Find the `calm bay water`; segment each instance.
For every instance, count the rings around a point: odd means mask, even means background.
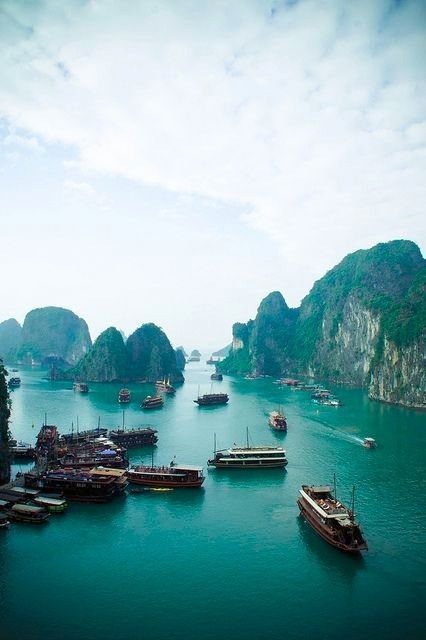
[[[192,402],[198,391],[209,392],[211,368],[198,364],[186,368],[186,382],[159,412],[144,412],[138,407],[141,398],[154,390],[151,385],[132,385],[133,401],[124,414],[127,427],[149,424],[158,428],[159,441],[155,451],[156,464],[168,463],[175,455],[178,462],[205,465],[212,452],[215,431],[220,448],[244,442],[247,426],[254,444],[283,444],[289,460],[287,470],[242,471],[208,470],[203,490],[132,495],[105,505],[71,504],[66,515],[52,516],[47,526],[14,525],[0,536],[0,634],[3,638],[40,640],[99,639],[141,639],[280,638],[375,639],[424,637],[426,629],[422,608],[426,595],[425,527],[426,483],[425,478],[426,414],[368,401],[365,391],[343,388],[335,389],[344,404],[342,408],[320,407],[311,403],[309,394],[279,388],[269,379],[249,381],[229,377],[214,386],[231,394],[229,406],[201,409]],[[70,384],[45,382],[40,371],[20,371],[23,386],[13,393],[12,435],[32,443],[45,416],[64,433],[79,416],[80,429],[96,427],[99,415],[103,426],[114,427],[121,423],[122,413],[116,399],[120,385],[92,385],[88,397],[73,393]],[[326,544],[299,518],[296,500],[300,484],[330,482],[335,471],[338,478],[338,498],[349,503],[352,484],[357,486],[357,512],[371,549],[362,558],[349,558]],[[267,425],[267,413],[282,404],[290,426],[287,434],[273,433]],[[150,449],[130,450],[132,462],[150,460]],[[380,446],[371,452],[360,445],[365,436],[375,437]]]

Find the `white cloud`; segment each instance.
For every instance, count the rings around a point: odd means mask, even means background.
[[[309,283],[348,251],[402,235],[419,241],[426,236],[424,209],[426,193],[424,62],[426,58],[424,2],[396,3],[390,0],[322,3],[311,0],[295,2],[188,2],[142,2],[35,3],[23,5],[4,2],[4,38],[0,53],[0,111],[15,125],[48,142],[73,146],[80,168],[158,186],[179,193],[218,199],[246,210],[243,220],[281,244],[284,259],[294,275],[305,267],[307,274],[293,295],[304,293]],[[90,184],[71,180],[67,186],[92,197]]]

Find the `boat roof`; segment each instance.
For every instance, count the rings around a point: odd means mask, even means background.
[[[203,467],[195,465],[179,464],[174,464],[173,467],[178,470],[189,471],[202,471]]]
[[[89,473],[93,475],[98,475],[116,477],[120,477],[124,475],[126,470],[122,469],[108,468],[100,467],[96,467],[92,469],[91,469]]]
[[[3,507],[8,505],[9,503],[9,501],[4,500],[0,499],[0,507]]]
[[[331,487],[328,485],[320,485],[316,486],[312,486],[308,487],[313,493],[322,493],[331,492]]]
[[[281,453],[285,454],[285,450],[281,447],[265,446],[261,446],[257,447],[234,447],[225,451],[231,454],[234,453],[246,453],[248,454],[252,453],[259,454],[265,453],[266,454],[274,452]]]
[[[169,476],[172,478],[180,477],[184,477],[185,475],[184,473],[180,473],[172,472],[169,470],[160,471],[162,470],[151,470],[149,467],[145,469],[130,469],[129,472],[133,474],[147,475],[156,476]]]
[[[24,504],[14,504],[12,508],[13,511],[21,511],[25,512],[38,513],[43,511],[45,510],[41,507]]]
[[[363,441],[374,442],[375,442],[375,439],[371,437],[367,437],[363,439],[365,440]]]
[[[36,502],[48,505],[56,506],[60,506],[66,504],[66,500],[64,499],[52,498],[43,496],[39,496],[34,499]]]
[[[37,495],[39,492],[39,490],[22,487],[15,486],[8,489],[7,488],[7,492],[9,492],[13,494],[30,495]]]

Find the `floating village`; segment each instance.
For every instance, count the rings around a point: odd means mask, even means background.
[[[66,433],[61,433],[56,425],[49,424],[46,415],[34,445],[14,440],[10,440],[10,451],[13,461],[33,461],[34,465],[29,471],[18,472],[14,480],[0,488],[0,528],[7,529],[11,523],[46,524],[52,515],[64,514],[70,502],[103,503],[122,498],[128,493],[160,492],[202,488],[205,478],[203,465],[193,461],[181,463],[173,459],[166,465],[154,465],[154,449],[159,441],[158,430],[150,426],[126,428],[124,413],[121,427],[110,429],[103,427],[99,418],[98,425],[91,429],[81,430],[78,424]],[[353,491],[351,507],[346,506],[337,499],[335,476],[333,484],[301,485],[297,502],[301,516],[319,536],[334,547],[346,553],[356,554],[369,548],[355,516],[355,487]],[[289,462],[284,447],[267,444],[254,446],[247,427],[244,444],[218,450],[215,433],[212,457],[206,461],[207,467],[219,470],[286,469]],[[312,402],[324,406],[341,407],[342,403],[330,390],[292,378],[281,378],[273,383],[310,394]],[[154,395],[148,395],[140,401],[140,408],[146,411],[162,409],[166,397],[176,395],[176,388],[165,378],[156,382]],[[230,399],[227,393],[213,391],[213,387],[209,393],[199,393],[193,401],[199,408],[226,405]],[[266,423],[273,431],[286,432],[290,425],[281,406],[269,411]],[[148,446],[152,458],[149,464],[131,464],[128,450]],[[118,394],[117,402],[122,406],[130,403],[132,396],[129,389],[123,387]],[[88,394],[90,390],[87,383],[76,381],[72,387],[77,394]],[[8,380],[9,389],[19,389],[21,381],[16,374]],[[366,437],[363,442],[364,447],[371,449],[377,447],[374,438]],[[220,381],[222,376],[217,370],[210,376],[213,381]],[[199,361],[198,355],[191,357]]]

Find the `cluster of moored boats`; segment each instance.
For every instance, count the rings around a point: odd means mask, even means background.
[[[201,488],[205,479],[203,467],[176,463],[174,459],[167,465],[141,464],[130,466],[127,452],[128,448],[157,444],[157,430],[149,427],[127,429],[123,427],[108,431],[99,424],[96,429],[60,434],[55,425],[43,424],[34,447],[21,442],[11,441],[11,451],[15,459],[25,458],[36,460],[35,468],[20,477],[19,482],[24,486],[9,486],[0,490],[0,527],[6,527],[10,521],[30,523],[45,523],[52,513],[63,513],[67,507],[67,501],[105,502],[126,494],[127,488],[133,493],[145,491],[166,491],[179,488]],[[327,485],[314,486],[302,485],[297,502],[302,517],[327,542],[344,552],[355,553],[367,549],[367,543],[354,515],[354,502],[351,509],[337,500],[336,490]],[[234,445],[226,449],[217,449],[215,436],[213,456],[207,461],[207,466],[219,469],[258,469],[285,468],[288,463],[285,450],[279,446],[251,446],[248,429],[245,446]],[[304,384],[292,379],[285,379],[278,382],[312,393],[312,400],[318,400],[322,404],[333,399],[331,392],[318,386]],[[226,392],[199,395],[194,402],[201,407],[225,404],[230,400]],[[169,381],[163,380],[156,383],[157,396],[145,398],[146,408],[154,408],[158,397],[163,402],[162,394],[175,393]],[[268,422],[271,428],[278,431],[287,431],[287,419],[280,408],[269,413]],[[132,395],[127,388],[119,392],[119,403],[129,403]],[[363,445],[369,448],[377,446],[373,438],[365,438]],[[88,393],[88,387],[83,383],[78,383],[80,393]]]

